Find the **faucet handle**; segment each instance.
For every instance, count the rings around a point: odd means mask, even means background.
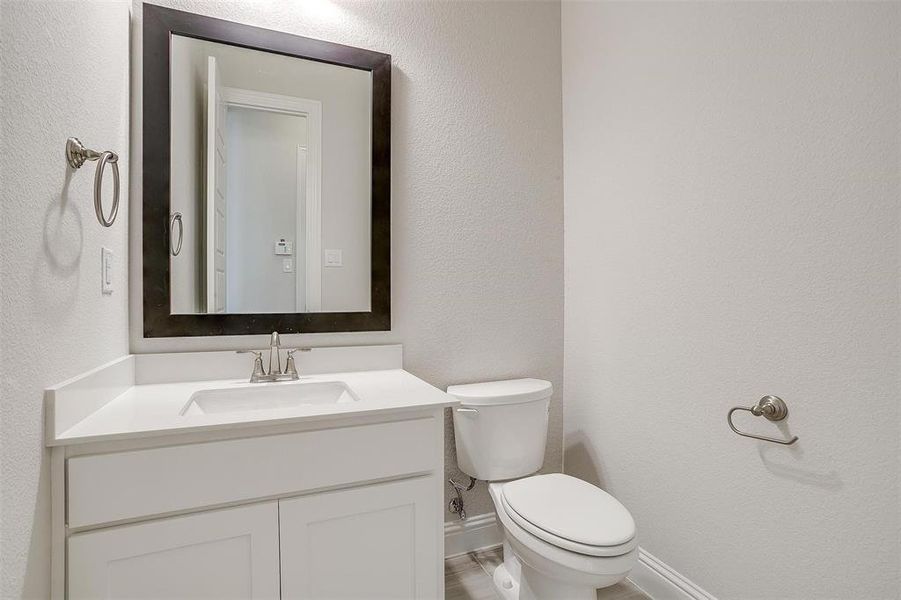
[[[254,355],[253,372],[251,378],[251,382],[258,380],[261,377],[265,376],[266,374],[263,368],[262,355],[262,351],[252,350],[240,350],[235,353],[241,354],[246,353],[250,353]]]
[[[311,348],[294,348],[286,350],[287,355],[285,371],[285,374],[289,375],[293,378],[298,378],[298,374],[294,358],[294,353],[299,351],[302,352],[309,352]]]

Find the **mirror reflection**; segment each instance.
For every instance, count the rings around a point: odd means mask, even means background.
[[[371,159],[371,72],[174,35],[171,39],[171,85],[170,108],[171,138],[171,206],[169,240],[172,314],[235,313],[361,312],[370,311]]]

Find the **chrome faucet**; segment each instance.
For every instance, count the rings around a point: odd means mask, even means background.
[[[270,336],[269,361],[268,369],[270,374],[273,372],[272,368],[273,354],[275,357],[277,368],[276,373],[281,373],[280,344],[280,338],[277,331],[273,331]]]
[[[237,353],[252,353],[254,357],[253,371],[249,383],[256,383],[295,380],[299,379],[294,357],[294,352],[309,352],[311,348],[295,348],[286,350],[286,361],[284,371],[281,366],[280,339],[278,332],[274,332],[270,335],[268,370],[263,367],[262,351],[254,350],[241,350]],[[273,357],[275,361],[276,367],[273,371]]]

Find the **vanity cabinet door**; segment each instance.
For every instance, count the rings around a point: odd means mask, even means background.
[[[443,546],[439,535],[441,526],[437,508],[441,503],[434,478],[424,477],[312,495],[280,501],[280,521],[282,596],[284,600],[307,599],[423,599],[443,597]]]
[[[277,599],[279,595],[279,574],[278,507],[276,501],[229,509],[217,510],[72,535],[68,542],[68,599],[211,599]]]

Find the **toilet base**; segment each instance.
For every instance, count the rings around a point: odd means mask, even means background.
[[[508,541],[504,540],[503,547],[503,563],[494,570],[493,577],[494,585],[497,591],[504,600],[518,600],[520,596],[520,588],[519,583],[521,575],[521,564],[512,550]]]
[[[597,588],[567,584],[560,580],[551,578],[531,568],[527,565],[523,565],[519,585],[519,600],[597,600]]]
[[[505,540],[504,547],[504,562],[494,570],[492,579],[496,590],[503,600],[596,600],[597,588],[569,584],[563,581],[551,578],[518,561],[509,544]]]
[[[493,582],[496,590],[503,600],[519,600],[519,585],[517,581],[512,578],[507,570],[506,566],[502,564],[495,569],[493,576]]]

